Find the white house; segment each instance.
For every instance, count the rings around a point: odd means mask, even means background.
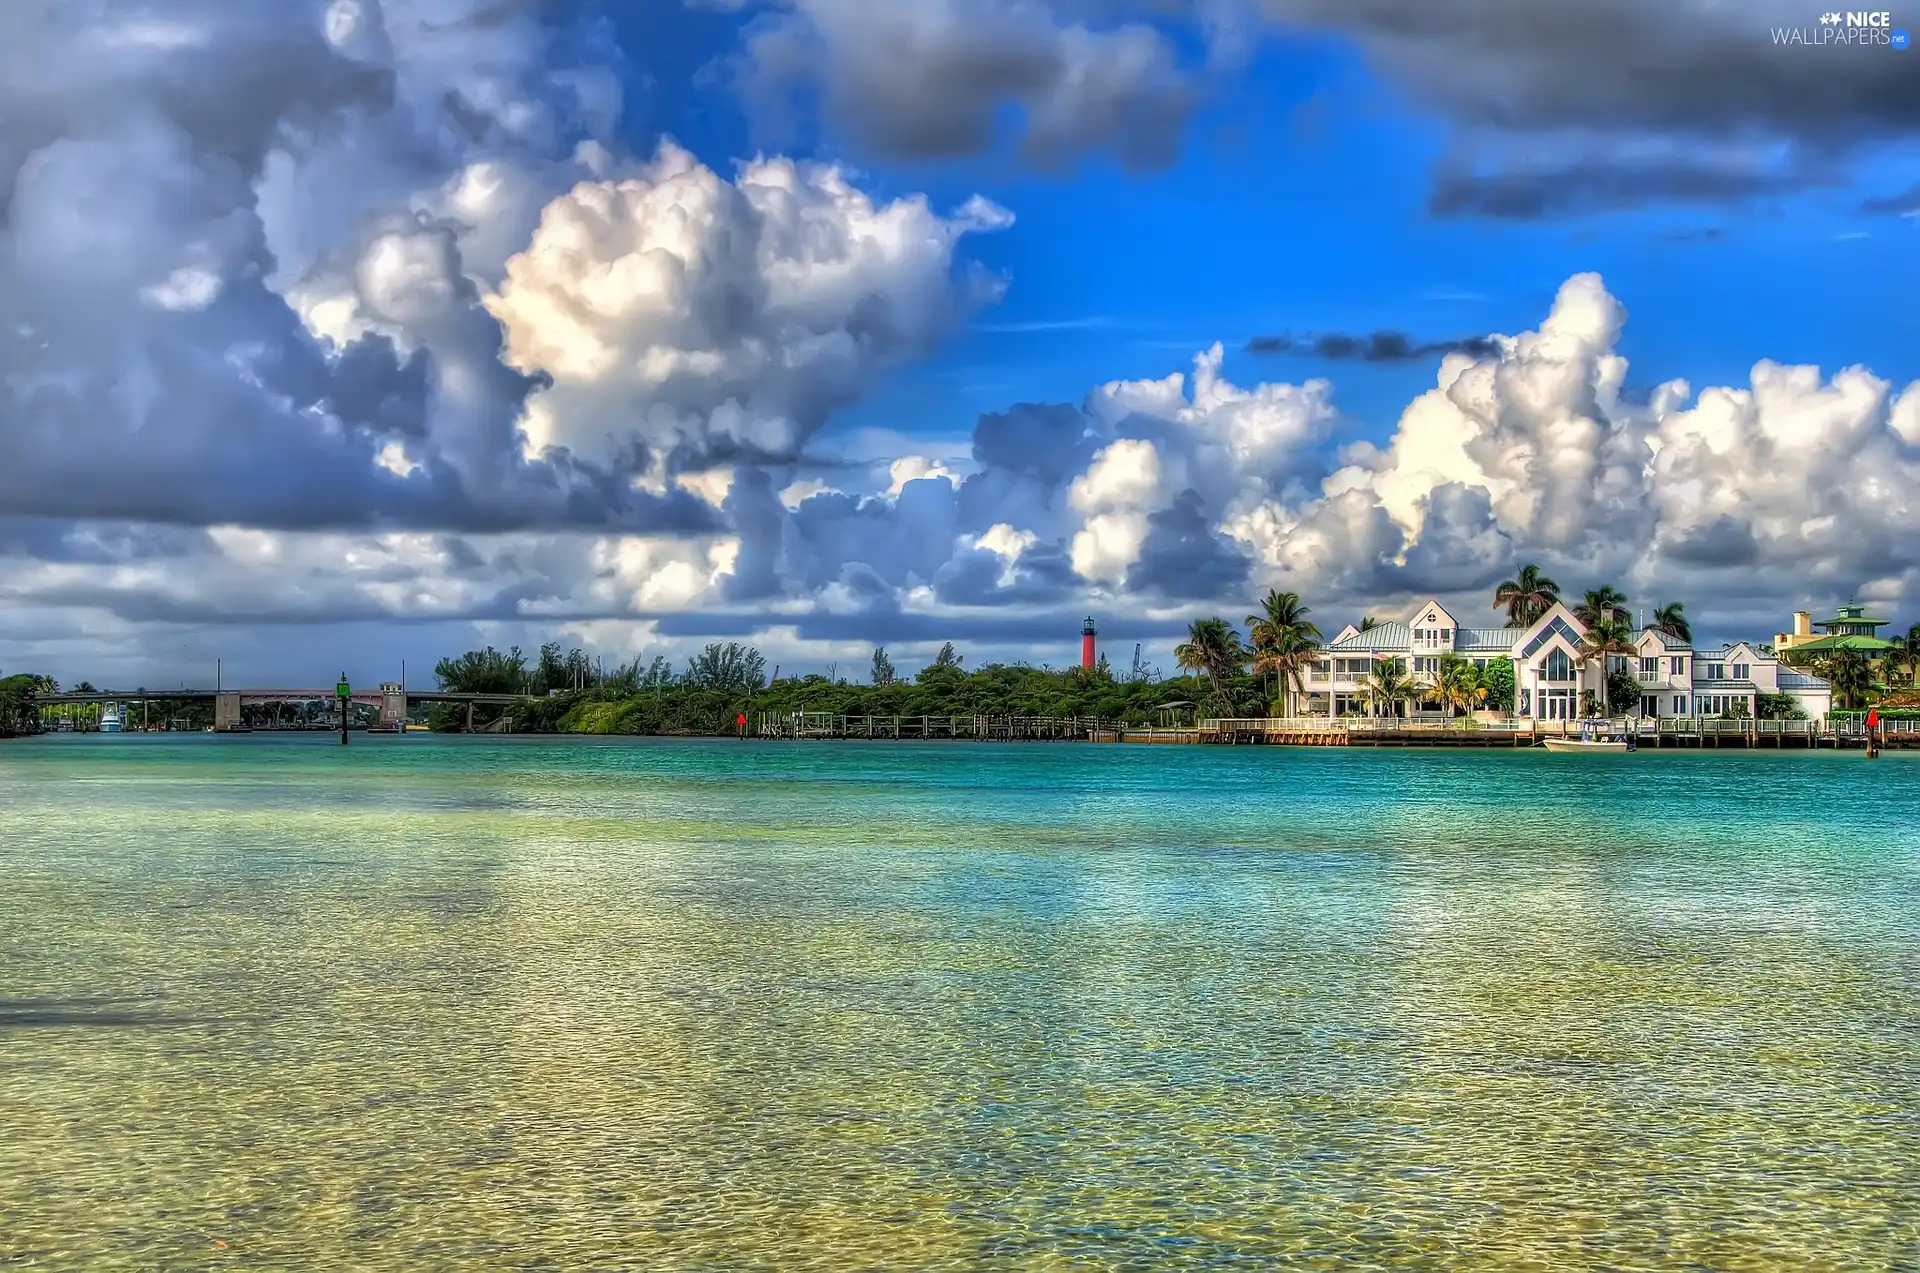
[[[1416,606],[1407,620],[1381,624],[1363,632],[1350,625],[1328,642],[1306,676],[1306,712],[1318,714],[1368,711],[1365,683],[1378,662],[1398,658],[1415,680],[1431,682],[1438,674],[1442,657],[1450,652],[1483,668],[1494,659],[1510,658],[1515,670],[1515,715],[1550,720],[1579,719],[1586,694],[1603,699],[1607,668],[1601,661],[1581,662],[1586,626],[1562,603],[1557,603],[1528,628],[1463,626],[1442,604],[1430,599]],[[1717,716],[1731,710],[1755,714],[1759,695],[1788,694],[1811,718],[1822,718],[1832,707],[1828,683],[1782,666],[1775,657],[1743,642],[1714,651],[1695,651],[1688,645],[1649,627],[1635,638],[1636,655],[1608,659],[1614,667],[1624,663],[1643,687],[1638,714],[1646,717]]]

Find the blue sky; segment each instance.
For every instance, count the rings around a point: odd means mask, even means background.
[[[1395,330],[1434,340],[1531,328],[1568,275],[1598,270],[1632,313],[1621,347],[1643,385],[1682,375],[1703,383],[1738,383],[1758,358],[1835,368],[1861,362],[1902,383],[1920,374],[1920,324],[1910,297],[1920,273],[1920,219],[1865,215],[1862,200],[1912,182],[1912,167],[1895,159],[1860,165],[1843,186],[1734,203],[1676,203],[1531,221],[1435,216],[1426,210],[1432,171],[1447,150],[1446,125],[1371,71],[1351,42],[1324,36],[1270,44],[1198,114],[1179,162],[1164,173],[1134,174],[1107,156],[1090,156],[1066,171],[1030,171],[1002,151],[959,161],[897,163],[852,151],[804,120],[757,126],[724,81],[742,15],[610,2],[604,11],[631,46],[657,52],[629,70],[631,143],[644,148],[666,134],[718,167],[783,138],[785,151],[858,166],[876,190],[923,193],[947,207],[982,192],[1017,215],[1011,231],[975,244],[970,255],[1010,278],[1006,299],[934,358],[897,370],[835,425],[965,435],[977,415],[1017,401],[1075,401],[1096,383],[1187,370],[1192,354],[1218,339],[1228,345],[1230,372],[1247,380],[1329,375],[1358,435],[1384,440],[1407,401],[1432,383],[1433,360],[1385,366],[1239,356],[1245,340],[1261,333]]]
[[[11,71],[0,82],[0,423],[0,666],[168,682],[223,656],[242,679],[296,679],[354,649],[359,680],[478,645],[573,641],[612,661],[745,636],[787,668],[849,663],[882,642],[909,668],[952,638],[983,659],[1058,659],[1091,611],[1113,641],[1164,653],[1192,617],[1243,614],[1267,588],[1298,591],[1332,623],[1434,594],[1471,607],[1519,564],[1537,562],[1575,591],[1609,581],[1639,601],[1685,600],[1706,637],[1770,636],[1789,611],[1858,596],[1908,622],[1920,594],[1920,326],[1914,315],[1920,188],[1920,60],[1909,48],[1782,46],[1768,28],[1818,24],[1796,4],[1367,0],[568,0],[332,0],[320,8],[205,0],[192,27],[64,7],[45,23],[0,14]],[[1185,373],[1215,341],[1225,349],[1216,390],[1101,387]],[[1427,351],[1388,361],[1320,354],[1380,332]],[[1256,354],[1248,342],[1286,336],[1296,351]]]

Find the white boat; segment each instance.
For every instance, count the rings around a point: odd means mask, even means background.
[[[100,720],[100,733],[116,733],[123,732],[123,719],[118,706],[109,706]]]
[[[1579,738],[1549,737],[1542,740],[1543,745],[1551,752],[1623,754],[1634,750],[1634,742],[1630,737],[1616,734],[1610,723],[1604,720],[1583,720]]]
[[[1553,752],[1610,753],[1625,754],[1630,748],[1625,740],[1607,740],[1564,738],[1547,738],[1542,740],[1546,749]]]

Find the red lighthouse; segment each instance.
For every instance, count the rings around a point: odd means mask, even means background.
[[[1089,615],[1083,626],[1082,661],[1082,668],[1090,670],[1095,667],[1095,640],[1097,633],[1093,618]]]

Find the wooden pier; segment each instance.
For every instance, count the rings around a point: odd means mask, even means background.
[[[1408,747],[1531,747],[1550,737],[1579,737],[1580,722],[1526,720],[1486,722],[1470,720],[1220,718],[1201,721],[1191,733],[1193,742],[1218,744]],[[1631,735],[1641,748],[1866,748],[1869,740],[1864,725],[1854,720],[1835,722],[1702,718],[1661,718],[1655,721],[1615,720],[1610,723],[1615,733]],[[1920,749],[1920,720],[1886,721],[1874,731],[1874,745],[1888,749]]]
[[[1045,741],[1114,741],[1120,732],[1120,722],[1098,717],[966,716],[855,716],[832,713],[762,713],[754,735],[764,739]]]
[[[1157,745],[1227,745],[1387,747],[1527,748],[1549,737],[1578,737],[1582,727],[1576,721],[1352,718],[1216,718],[1185,726],[1133,726],[1101,717],[965,716],[856,716],[833,713],[762,713],[752,736],[762,739],[817,740],[933,740],[1094,742]],[[1631,734],[1641,748],[1866,749],[1869,737],[1858,720],[1837,722],[1663,718],[1656,721],[1617,720],[1610,723],[1614,732]],[[1885,721],[1874,733],[1873,744],[1886,749],[1920,749],[1920,720]]]

